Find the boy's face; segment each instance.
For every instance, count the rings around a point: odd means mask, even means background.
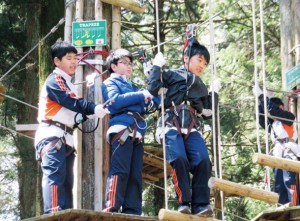
[[[76,54],[74,53],[67,53],[65,56],[64,55],[60,61],[57,57],[54,58],[54,62],[56,66],[57,67],[64,71],[66,73],[71,76],[74,74],[77,67],[78,62],[77,61]]]
[[[130,78],[130,77],[132,73],[132,64],[129,57],[121,57],[123,58],[119,59],[116,65],[114,64],[111,65],[111,67],[114,72],[114,73],[118,73],[118,74],[126,76],[127,79]]]
[[[190,58],[186,55],[184,55],[184,60],[185,68],[189,68],[189,71],[197,76],[201,76],[204,71],[208,65],[203,55],[196,54]]]

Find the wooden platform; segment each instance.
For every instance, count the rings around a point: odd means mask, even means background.
[[[164,177],[163,152],[161,145],[155,144],[145,144],[144,147],[143,168],[143,180],[146,181],[150,182],[154,182],[158,181]],[[171,167],[167,162],[167,171],[169,175],[171,172]]]
[[[300,206],[293,207],[289,207],[283,206],[276,209],[267,211],[261,213],[257,216],[250,221],[300,221]]]
[[[62,211],[56,213],[39,216],[23,220],[24,221],[41,221],[39,220],[46,221],[140,221],[158,221],[158,217],[147,217],[141,216],[131,215],[116,213],[107,213],[98,211],[85,210],[73,209],[70,209]]]

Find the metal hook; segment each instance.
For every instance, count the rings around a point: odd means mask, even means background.
[[[194,22],[193,24],[189,24],[186,29],[186,35],[187,39],[189,39],[195,36],[195,29],[196,25]]]

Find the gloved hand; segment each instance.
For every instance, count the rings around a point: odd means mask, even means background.
[[[254,95],[259,97],[263,92],[262,91],[257,81],[255,84],[256,85],[254,85],[252,90]]]
[[[145,62],[147,63],[143,63],[143,72],[146,77],[150,76],[149,75],[149,73],[153,65],[150,64],[150,62]]]
[[[103,107],[103,106],[104,105],[100,104],[96,106],[94,110],[95,115],[100,118],[103,118],[105,115],[110,113],[108,109]]]
[[[147,103],[147,102],[152,100],[153,96],[151,94],[148,90],[143,90],[142,92],[145,98],[145,103]]]
[[[202,111],[202,115],[206,117],[208,117],[212,116],[212,110],[210,109],[203,109]]]
[[[157,53],[153,61],[153,65],[155,65],[161,67],[165,65],[166,61],[162,53],[160,52],[158,53]]]
[[[215,92],[218,93],[219,93],[219,91],[221,88],[221,83],[220,79],[216,78],[215,78],[212,82],[210,86],[210,90]]]

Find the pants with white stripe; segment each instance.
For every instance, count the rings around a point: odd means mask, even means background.
[[[186,140],[179,134],[177,130],[170,130],[165,134],[166,144],[166,158],[172,167],[172,178],[174,186],[178,199],[178,204],[186,204],[191,203],[192,207],[198,207],[196,206],[206,205],[210,203],[210,190],[208,186],[208,181],[211,175],[211,164],[208,153],[207,148],[203,139],[199,132],[191,132]],[[192,183],[190,184],[190,172],[193,176],[192,179]]]
[[[41,165],[42,170],[43,174],[42,183],[43,198],[44,204],[44,213],[46,214],[51,213],[70,208],[73,208],[73,197],[72,193],[73,183],[74,178],[73,175],[73,169],[75,154],[73,153],[66,157],[66,145],[62,144],[61,149],[57,150],[54,146],[52,147],[43,155]],[[38,144],[36,148],[38,152],[56,137],[51,137],[44,140]]]
[[[106,200],[104,212],[119,212],[129,214],[141,215],[142,211],[142,176],[143,154],[144,153],[143,144],[137,138],[133,143],[130,136],[128,137],[125,143],[122,145],[117,141],[112,144],[112,151],[111,162],[107,181],[106,192]]]

